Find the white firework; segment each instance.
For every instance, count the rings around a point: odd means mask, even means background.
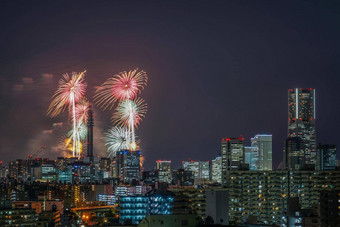
[[[131,138],[131,133],[124,127],[119,127],[118,126],[111,128],[106,134],[105,132],[105,137],[103,138],[106,143],[105,144],[107,147],[108,157],[115,157],[117,152],[127,149],[131,149],[131,142],[130,144]]]

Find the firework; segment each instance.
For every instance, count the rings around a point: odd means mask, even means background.
[[[122,126],[127,126],[130,132],[132,141],[132,146],[130,147],[134,150],[136,149],[135,136],[135,127],[137,127],[145,115],[147,110],[147,106],[142,98],[138,98],[134,100],[125,100],[119,103],[119,104],[115,113],[114,113],[112,118],[115,123]]]
[[[138,71],[138,69],[128,71],[117,74],[110,78],[99,87],[96,91],[94,98],[96,104],[105,110],[105,109],[110,108],[110,110],[118,99],[120,101],[128,99],[134,99],[141,90],[146,86],[147,82],[147,74],[143,71]]]
[[[81,123],[78,125],[77,125],[75,133],[73,129],[71,130],[67,133],[67,137],[71,138],[72,139],[73,139],[73,135],[76,135],[77,139],[77,140],[81,141],[85,141],[87,135],[88,129],[87,131],[87,126],[85,124]]]
[[[142,98],[138,98],[134,100],[125,100],[119,103],[115,113],[113,114],[112,119],[116,124],[123,126],[135,126],[135,127],[139,125],[141,121],[144,117],[147,111],[147,105]]]
[[[109,157],[114,157],[116,154],[116,152],[126,149],[130,149],[131,147],[131,142],[130,144],[131,139],[131,135],[129,131],[124,127],[114,127],[111,129],[106,133],[105,132],[106,137],[103,138],[106,143],[104,144],[109,147],[108,148],[107,152]]]
[[[49,107],[47,112],[49,116],[54,117],[58,115],[64,111],[66,107],[70,106],[77,102],[84,96],[86,87],[86,84],[83,78],[86,71],[84,71],[80,73],[75,73],[74,71],[70,77],[67,73],[63,75],[62,79],[59,80],[59,85],[57,90],[53,96],[53,99]]]
[[[86,124],[87,122],[89,107],[90,104],[86,98],[82,98],[76,105],[75,110],[75,118],[77,123],[79,124],[83,123]]]
[[[73,72],[71,76],[64,74],[62,78],[59,82],[58,88],[56,92],[53,96],[53,99],[49,107],[47,112],[51,117],[55,117],[65,110],[66,107],[69,107],[69,111],[72,112],[72,119],[76,119],[76,114],[75,109],[76,103],[85,95],[86,84],[83,77],[84,77],[86,71],[79,73]],[[76,120],[73,120],[73,133],[72,137],[73,141],[72,143],[73,147],[73,158],[77,149],[78,152],[80,146],[78,146],[79,142],[78,137],[76,133],[76,129],[77,125]]]

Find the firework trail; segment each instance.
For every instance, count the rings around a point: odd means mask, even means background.
[[[146,112],[146,104],[139,100],[133,101],[136,97],[147,84],[148,77],[144,71],[138,71],[138,69],[128,71],[117,74],[110,78],[99,87],[96,91],[94,98],[96,105],[100,106],[104,110],[108,108],[111,109],[117,101],[125,104],[123,106],[119,104],[120,108],[118,109],[124,109],[124,111],[129,111],[120,115],[128,118],[127,123],[125,120],[127,119],[119,119],[127,126],[128,126],[130,136],[132,141],[131,146],[135,150],[136,146],[134,128],[140,121]],[[118,118],[115,117],[115,120],[118,120]],[[136,103],[137,101],[142,103]],[[135,124],[135,119],[137,121]]]
[[[75,118],[77,123],[79,124],[83,123],[85,124],[87,123],[89,107],[90,105],[89,101],[85,98],[83,98],[76,104],[75,111]]]
[[[134,128],[138,126],[145,115],[147,111],[147,105],[144,101],[144,100],[140,98],[137,98],[133,100],[126,100],[122,101],[119,103],[115,113],[113,114],[112,119],[113,120],[115,124],[122,126],[128,127],[131,133],[132,144],[134,147],[135,143],[135,135]]]
[[[84,96],[86,88],[86,84],[83,77],[84,77],[86,71],[79,73],[73,72],[70,77],[67,73],[63,75],[62,79],[59,80],[59,85],[57,90],[53,96],[53,99],[48,109],[47,114],[52,117],[56,116],[63,112],[69,106],[69,112],[72,113],[72,119],[76,119],[76,113],[75,111],[76,103]],[[79,140],[76,139],[80,136],[76,136],[76,129],[77,125],[75,120],[73,120],[73,133],[72,137],[73,141],[72,146],[73,144],[73,158],[75,155],[76,149],[79,150]]]
[[[116,154],[116,152],[126,149],[130,149],[130,143],[131,139],[129,131],[126,128],[117,126],[112,128],[106,133],[105,132],[105,137],[103,138],[106,143],[105,145],[108,146],[108,157],[114,157]]]
[[[90,104],[86,98],[82,98],[76,105],[75,110],[75,114],[74,119],[71,120],[76,122],[76,130],[75,132],[76,140],[80,142],[81,140],[82,142],[85,140],[87,133],[87,129],[86,125],[88,117],[89,106]],[[79,157],[81,156],[82,151],[80,146],[76,146],[76,156]],[[73,128],[71,131],[73,132]],[[71,137],[70,134],[69,137]],[[72,137],[73,139],[73,134]]]

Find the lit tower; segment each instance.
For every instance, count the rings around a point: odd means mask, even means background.
[[[305,164],[316,164],[316,139],[315,120],[316,116],[315,109],[315,89],[311,88],[307,89],[297,88],[295,89],[289,89],[288,94],[288,138],[292,138],[297,137],[301,138],[301,152],[305,154]]]
[[[221,146],[222,166],[222,185],[225,186],[227,185],[229,176],[229,171],[234,171],[240,169],[241,167],[244,162],[245,157],[244,156],[244,139],[245,138],[242,137],[238,138],[223,138],[221,142]]]
[[[93,129],[94,125],[93,114],[92,106],[90,104],[88,112],[88,120],[87,125],[88,129],[87,142],[87,157],[93,157]]]

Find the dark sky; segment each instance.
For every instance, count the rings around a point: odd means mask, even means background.
[[[243,135],[247,144],[256,133],[273,133],[273,159],[275,168],[282,160],[282,143],[287,133],[287,89],[297,87],[316,88],[317,100],[317,142],[339,144],[340,112],[340,4],[330,1],[24,1],[2,0],[0,4],[0,43],[1,111],[0,160],[7,161],[17,158],[25,158],[27,154],[33,153],[42,145],[47,145],[47,156],[51,158],[59,155],[56,146],[69,128],[67,112],[54,119],[46,118],[46,111],[52,95],[62,74],[67,72],[87,70],[86,79],[88,86],[86,96],[91,99],[95,87],[104,82],[110,75],[138,67],[148,73],[149,83],[141,95],[148,102],[148,113],[137,132],[146,161],[146,168],[151,168],[156,159],[171,159],[177,168],[181,160],[189,159],[210,160],[220,152],[220,141],[222,137],[235,137]],[[96,124],[95,145],[97,155],[106,153],[101,139],[102,135],[110,126],[110,112],[95,109]],[[53,127],[54,122],[63,122],[63,127]]]

